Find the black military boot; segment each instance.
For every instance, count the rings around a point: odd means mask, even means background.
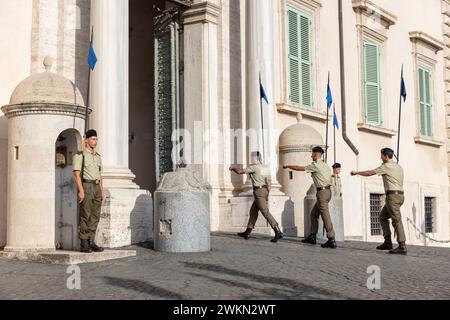
[[[328,238],[328,241],[320,246],[323,248],[330,248],[335,249],[337,246],[335,240],[335,238]]]
[[[390,236],[386,236],[385,239],[384,243],[375,248],[378,250],[392,250],[393,248],[393,246],[392,241]]]
[[[273,239],[271,239],[271,242],[275,243],[279,240],[283,238],[283,234],[280,229],[278,225],[278,224],[274,226],[273,229],[275,233],[275,235]]]
[[[308,237],[300,241],[303,243],[315,245],[317,243],[316,240],[316,234],[310,234]]]
[[[406,246],[404,242],[399,242],[399,247],[395,249],[389,251],[389,254],[394,254],[407,255],[407,251]]]
[[[244,232],[236,234],[239,236],[247,240],[249,239],[249,236],[252,231],[252,229],[251,228],[247,228]]]
[[[80,247],[80,252],[85,253],[92,253],[92,250],[88,241],[89,240],[81,240]]]
[[[95,240],[89,240],[89,244],[91,249],[93,250],[91,251],[98,252],[103,252],[104,250],[104,248],[98,246],[94,241]]]

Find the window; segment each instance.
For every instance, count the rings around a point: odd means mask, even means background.
[[[288,89],[289,103],[298,106],[305,107],[311,110],[313,105],[312,80],[312,23],[310,15],[289,7],[287,8],[287,21],[288,69]]]
[[[380,222],[380,215],[382,208],[382,194],[375,194],[371,193],[370,196],[370,223],[371,235],[374,236],[378,236],[382,235],[382,230]]]
[[[437,199],[430,197],[425,197],[424,210],[425,208],[425,233],[434,233],[435,231],[434,221],[435,209],[435,200]]]
[[[365,103],[365,120],[366,124],[380,126],[382,122],[381,119],[381,95],[380,72],[380,48],[378,44],[368,42],[364,42],[364,63],[363,61],[364,69],[364,81]]]
[[[419,109],[420,117],[420,132],[422,136],[429,137],[433,137],[432,128],[432,110],[431,83],[431,74],[429,70],[423,68],[419,68],[419,97],[420,111]]]

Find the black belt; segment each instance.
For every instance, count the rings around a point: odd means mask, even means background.
[[[84,180],[83,178],[82,182],[85,183],[99,185],[100,181],[101,180]]]
[[[386,195],[404,195],[404,192],[402,191],[388,191],[387,190]]]
[[[323,187],[319,187],[317,188],[317,192],[322,191],[327,189],[328,190],[332,189],[331,188],[331,186],[327,186]]]
[[[268,188],[268,186],[266,185],[262,185],[264,186],[255,186],[254,185],[253,190],[256,190],[264,188]]]

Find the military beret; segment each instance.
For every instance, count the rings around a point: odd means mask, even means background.
[[[394,154],[394,150],[393,150],[389,148],[383,148],[382,150],[381,148],[381,153],[382,155],[392,157]]]
[[[88,139],[92,137],[97,137],[97,132],[95,130],[91,129],[92,130],[88,130],[85,135],[86,135],[86,139]]]
[[[324,154],[325,152],[322,147],[318,146],[316,148],[315,146],[312,150],[313,153],[319,153]]]
[[[341,164],[340,163],[336,163],[334,164],[333,164],[332,168],[334,169],[341,168]]]

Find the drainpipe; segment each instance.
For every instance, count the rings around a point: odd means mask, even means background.
[[[352,150],[356,156],[360,155],[358,150],[351,141],[347,135],[346,120],[346,106],[345,91],[346,93],[345,84],[345,70],[344,47],[344,41],[343,18],[343,13],[342,0],[339,0],[339,36],[340,58],[340,71],[341,93],[341,103],[342,131],[342,135],[344,140]]]

